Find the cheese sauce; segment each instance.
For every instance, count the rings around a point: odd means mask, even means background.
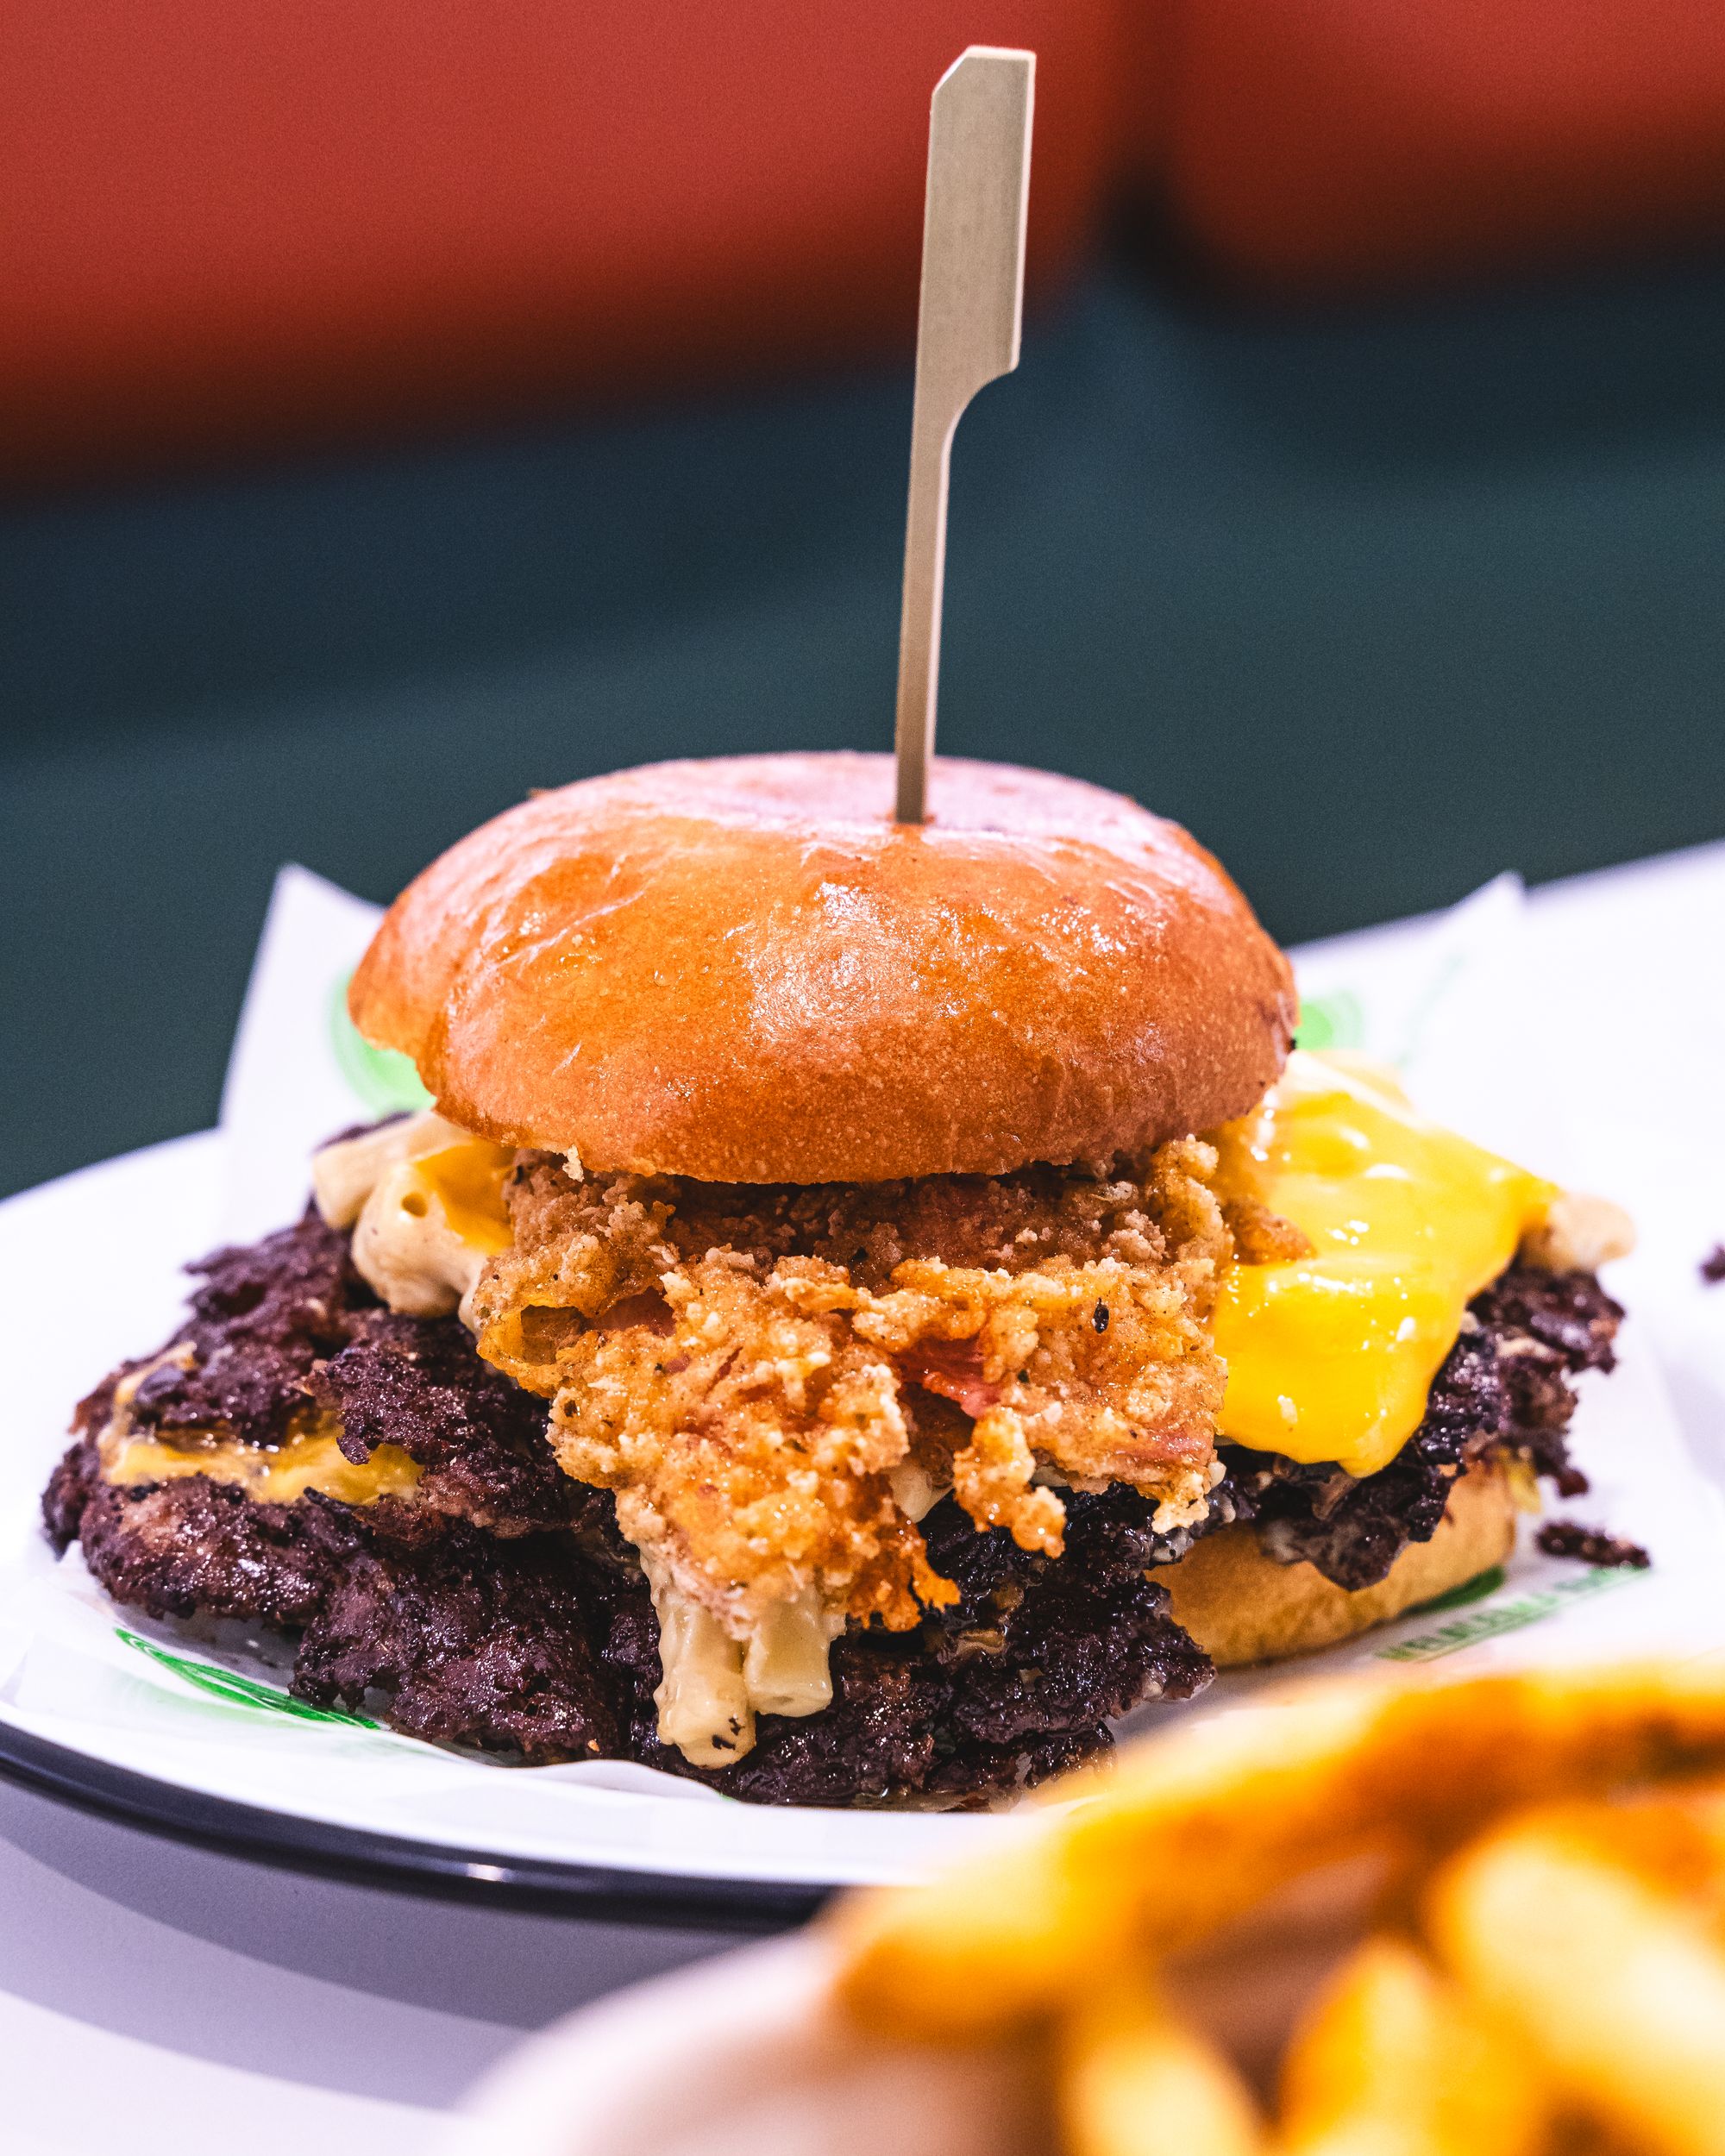
[[[1510,1263],[1525,1235],[1546,1219],[1557,1188],[1418,1115],[1387,1074],[1295,1050],[1282,1081],[1253,1113],[1214,1135],[1222,1158],[1216,1185],[1222,1196],[1254,1199],[1295,1224],[1315,1246],[1310,1256],[1265,1265],[1234,1265],[1224,1278],[1216,1315],[1216,1344],[1229,1369],[1219,1434],[1235,1442],[1309,1463],[1333,1460],[1357,1476],[1385,1466],[1422,1420],[1429,1384],[1458,1334],[1467,1301]]]
[[[412,1490],[423,1470],[403,1450],[390,1445],[379,1445],[363,1464],[353,1463],[342,1453],[333,1433],[316,1432],[292,1438],[276,1448],[260,1448],[223,1438],[199,1444],[190,1432],[180,1446],[116,1432],[104,1439],[103,1478],[110,1483],[133,1488],[195,1475],[242,1487],[248,1496],[260,1502],[291,1504],[312,1489],[349,1505],[364,1506]]]
[[[466,1319],[468,1300],[488,1260],[510,1246],[511,1230],[504,1190],[515,1150],[474,1137],[430,1112],[323,1147],[313,1158],[313,1188],[322,1214],[331,1226],[352,1229],[354,1267],[392,1309],[408,1315],[435,1316],[458,1310]]]

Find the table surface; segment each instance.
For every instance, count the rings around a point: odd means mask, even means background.
[[[0,1783],[0,2054],[7,2090],[7,2149],[22,2156],[110,2156],[122,2126],[127,2156],[304,2156],[307,2147],[363,2148],[372,2156],[423,2151],[436,2142],[438,2115],[519,2038],[591,1998],[732,1943],[720,1934],[592,1924],[296,1875],[157,1839]]]

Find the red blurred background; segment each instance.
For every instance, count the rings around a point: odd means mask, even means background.
[[[848,10],[779,0],[711,9],[649,0],[605,9],[549,0],[11,0],[0,41],[0,469],[46,478],[632,393],[902,348],[913,333],[927,94],[967,41],[1032,45],[1038,53],[1032,277],[1044,291],[1087,254],[1112,204],[1135,196],[1203,274],[1282,297],[1396,287],[1725,229],[1725,12],[1716,0],[881,0]]]
[[[602,9],[557,0],[292,0],[268,6],[224,0],[14,0],[12,63],[0,72],[0,285],[9,295],[0,333],[0,454],[29,467],[370,429],[479,408],[724,378],[743,369],[877,352],[913,333],[928,95],[977,13],[950,0],[879,0],[856,9],[770,0],[717,9],[645,0]],[[1119,54],[1112,0],[996,0],[988,11],[991,41],[1033,44],[1042,56],[1036,177],[1036,275],[1046,281],[1083,248],[1108,182]]]

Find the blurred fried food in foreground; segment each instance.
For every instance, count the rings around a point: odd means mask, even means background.
[[[1054,2009],[1132,1941],[1149,1937],[1164,1954],[1201,1939],[1289,1878],[1375,1843],[1450,1847],[1512,1806],[1725,1764],[1725,1663],[1529,1671],[1449,1683],[1354,1678],[1278,1689],[1259,1704],[1192,1722],[1054,1787],[1059,1810],[1032,1807],[1022,1838],[911,1893],[875,1892],[844,1903],[837,1918],[845,2002],[861,2020],[884,2032],[913,2036],[975,2034]]]
[[[1396,2151],[1398,2156],[1534,2156],[1550,2113],[1544,2084],[1522,2051],[1404,1940],[1377,1936],[1352,1954],[1295,2029],[1283,2062],[1281,2085],[1282,2138],[1291,2156],[1352,2156],[1368,2150]]]
[[[1149,1988],[1128,1976],[1123,1982],[1100,1977],[1093,1996],[1074,2007],[1063,2034],[1058,2067],[1061,2131],[1070,2156],[1173,2156],[1176,2152],[1203,2152],[1205,2156],[1260,2156],[1264,2141],[1249,2090],[1221,2052],[1171,2014]]]
[[[1622,2156],[1725,2156],[1725,1784],[1695,1778],[1725,1769],[1725,1657],[1681,1664],[1551,1670],[1437,1683],[1358,1678],[1295,1687],[1174,1731],[1058,1787],[1002,1847],[920,1888],[853,1896],[830,1920],[839,2001],[855,2021],[898,2040],[1045,2038],[1067,2156],[1546,2156],[1593,2147]],[[1323,1917],[1327,1878],[1352,1883]]]
[[[1435,1946],[1481,2004],[1543,2069],[1560,2101],[1628,2147],[1691,2156],[1725,2150],[1725,1952],[1703,1912],[1641,1875],[1631,1861],[1613,1858],[1613,1814],[1601,1805],[1592,1817],[1515,1821],[1464,1853],[1438,1877],[1428,1919]]]

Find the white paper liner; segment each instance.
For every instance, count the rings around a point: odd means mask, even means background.
[[[201,1639],[114,1609],[72,1555],[56,1564],[37,1527],[37,1502],[73,1400],[121,1356],[148,1348],[172,1328],[184,1288],[176,1267],[221,1239],[257,1236],[304,1205],[309,1151],[334,1131],[414,1101],[412,1073],[358,1044],[339,1000],[378,912],[300,868],[279,877],[238,1035],[223,1103],[223,1131],[108,1163],[0,1206],[0,1297],[28,1324],[0,1463],[0,1717],[50,1740],[204,1793],[389,1835],[455,1843],[510,1857],[801,1883],[904,1877],[1002,1827],[990,1816],[762,1810],[624,1762],[514,1770],[442,1752],[350,1718],[313,1715],[286,1702],[283,1653],[231,1629]],[[1725,1150],[1706,1112],[1725,1060],[1725,1011],[1696,989],[1702,954],[1725,949],[1725,848],[1527,899],[1514,878],[1501,878],[1446,916],[1333,942],[1297,955],[1311,1031],[1396,1062],[1422,1106],[1534,1167],[1629,1201],[1643,1223],[1644,1250],[1613,1277],[1633,1312],[1615,1376],[1585,1382],[1574,1443],[1594,1490],[1565,1510],[1653,1550],[1650,1572],[1597,1572],[1540,1556],[1525,1537],[1501,1584],[1465,1603],[1408,1618],[1302,1666],[1452,1659],[1474,1665],[1646,1651],[1686,1654],[1725,1643],[1725,1500],[1695,1459],[1667,1391],[1666,1370],[1696,1416],[1690,1438],[1706,1446],[1725,1388],[1725,1288],[1703,1290],[1695,1263],[1725,1232]],[[1230,1675],[1182,1713],[1217,1712],[1283,1668]],[[1148,1708],[1129,1720],[1151,1727],[1170,1708]]]

